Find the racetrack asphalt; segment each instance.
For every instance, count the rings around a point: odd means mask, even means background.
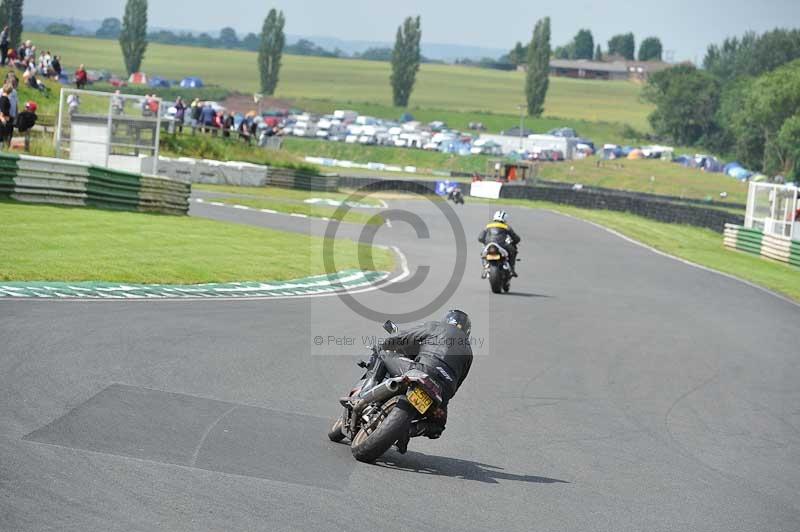
[[[341,530],[346,529],[407,530],[800,531],[800,371],[798,306],[744,283],[667,258],[585,222],[546,211],[509,208],[513,225],[523,238],[519,274],[509,295],[492,295],[479,274],[477,233],[496,206],[468,204],[455,209],[467,240],[468,262],[455,294],[426,317],[435,318],[454,305],[472,315],[476,356],[469,377],[451,404],[448,427],[441,440],[413,439],[405,456],[392,450],[374,466],[354,462],[346,445],[330,443],[324,434],[339,409],[337,401],[361,375],[354,363],[365,353],[363,335],[382,335],[377,317],[358,315],[337,297],[254,301],[0,301],[0,531],[98,531]],[[408,295],[376,290],[355,296],[362,304],[389,313],[406,313],[431,301],[452,276],[456,254],[452,231],[433,203],[422,201],[390,201],[390,207],[419,214],[432,232],[421,240],[401,221],[379,229],[376,242],[400,247],[413,270],[430,265],[427,279]],[[326,223],[193,203],[192,215],[322,235]],[[341,223],[342,236],[358,239],[361,227]]]

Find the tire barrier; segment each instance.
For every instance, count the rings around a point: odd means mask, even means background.
[[[240,186],[272,186],[319,191],[336,191],[336,178],[314,174],[295,169],[278,168],[244,162],[232,161],[227,162],[203,159],[159,157],[157,167],[158,175],[169,178],[195,183]],[[153,158],[143,158],[142,167],[152,168]]]
[[[749,229],[733,224],[726,224],[724,232],[723,242],[726,247],[780,261],[791,265],[800,267],[800,242],[777,236],[765,234],[757,230]]]
[[[185,215],[189,208],[190,184],[161,177],[147,176],[103,168],[79,162],[14,154],[0,153],[0,195],[24,202],[77,206],[87,206],[105,209]]]

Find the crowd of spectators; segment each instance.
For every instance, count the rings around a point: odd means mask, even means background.
[[[0,66],[9,66],[22,72],[23,83],[27,86],[43,92],[48,90],[44,82],[45,79],[59,80],[62,75],[61,58],[47,50],[37,52],[36,46],[29,40],[23,41],[17,49],[10,46],[8,25],[0,33]]]

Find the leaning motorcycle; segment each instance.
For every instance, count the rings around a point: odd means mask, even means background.
[[[342,414],[333,424],[327,435],[331,441],[340,442],[349,438],[352,453],[356,460],[369,463],[374,461],[392,447],[399,439],[423,434],[415,426],[431,415],[436,415],[443,400],[441,387],[426,373],[417,369],[410,369],[402,375],[394,377],[388,375],[380,382],[374,382],[374,376],[379,373],[379,365],[384,363],[378,356],[378,348],[374,347],[369,362],[359,361],[358,366],[367,370],[348,395],[340,400],[343,410]],[[393,322],[387,321],[383,328],[392,335],[399,330]]]
[[[464,203],[463,194],[459,188],[455,188],[448,193],[448,199],[452,200],[455,204],[459,204],[463,205]]]
[[[483,269],[482,278],[488,278],[492,292],[495,293],[508,292],[510,289],[510,281],[512,277],[508,251],[503,247],[496,243],[490,242],[484,248],[481,254]]]

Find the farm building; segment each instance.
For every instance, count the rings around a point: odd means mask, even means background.
[[[550,71],[552,75],[566,77],[590,79],[646,81],[650,74],[669,68],[671,64],[655,61],[627,61],[619,60],[607,62],[583,60],[569,60],[553,59],[550,63]]]

